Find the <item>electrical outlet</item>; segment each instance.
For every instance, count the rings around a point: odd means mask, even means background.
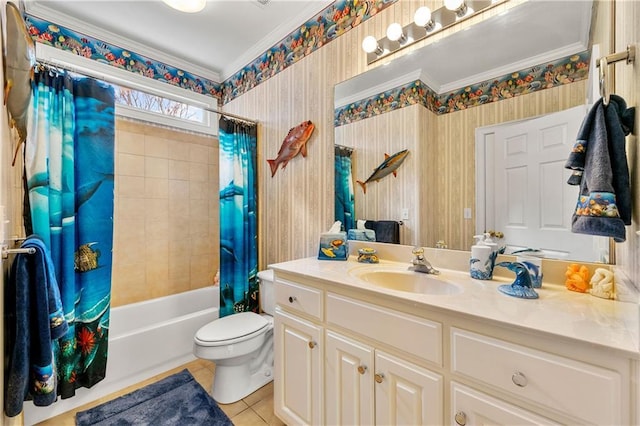
[[[469,207],[465,208],[464,207],[463,214],[464,219],[471,219],[472,217],[472,215],[471,208],[467,208]]]

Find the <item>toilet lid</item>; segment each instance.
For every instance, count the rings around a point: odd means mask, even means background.
[[[242,312],[218,319],[204,326],[198,330],[195,337],[199,340],[205,342],[219,342],[239,338],[256,332],[264,328],[270,323],[262,316],[252,312]]]

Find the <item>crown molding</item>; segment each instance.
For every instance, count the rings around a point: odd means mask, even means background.
[[[105,42],[131,51],[149,58],[183,70],[198,76],[206,78],[217,83],[221,83],[221,78],[219,74],[200,66],[192,64],[156,49],[152,48],[99,27],[68,16],[52,9],[44,5],[39,1],[29,1],[25,3],[25,9],[26,13],[42,19],[44,19],[69,29],[98,39]]]
[[[247,65],[288,36],[292,32],[303,24],[307,22],[318,13],[323,10],[334,1],[332,0],[316,0],[308,3],[310,3],[305,9],[291,18],[284,22],[265,36],[249,50],[245,51],[234,61],[225,67],[220,73],[221,83],[231,77]],[[264,8],[269,6],[262,6],[256,3],[256,7]]]

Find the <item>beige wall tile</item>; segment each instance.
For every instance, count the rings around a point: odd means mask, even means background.
[[[144,179],[144,191],[141,193],[147,198],[169,198],[169,183],[168,179],[164,178],[150,178],[148,177]]]
[[[153,221],[168,220],[169,215],[168,212],[168,199],[145,199],[145,214],[144,216],[146,221]]]
[[[145,145],[144,136],[138,133],[134,133],[126,131],[117,131],[117,151],[120,153],[126,153],[136,155],[144,155],[145,151]]]
[[[145,193],[145,178],[141,176],[135,176],[121,175],[116,177],[116,187],[115,189],[118,196],[123,197],[136,197],[140,195]]]
[[[168,158],[173,160],[188,161],[189,159],[189,150],[185,145],[185,143],[177,140],[170,140],[168,143]]]
[[[192,163],[186,161],[169,159],[169,178],[172,179],[189,180],[190,174],[190,167]]]
[[[212,155],[212,154],[207,146],[203,146],[195,144],[191,144],[189,151],[189,160],[194,163],[199,163],[208,164]]]
[[[169,175],[168,170],[168,160],[159,158],[145,157],[144,160],[144,177],[163,178],[168,178]]]
[[[209,179],[209,168],[207,164],[199,163],[191,163],[189,170],[189,180],[193,182],[207,182]]]
[[[173,202],[182,200],[186,200],[190,198],[190,182],[183,180],[176,180],[170,179],[168,183],[169,185],[169,197]]]
[[[144,156],[139,155],[135,155],[123,153],[118,153],[117,157],[117,161],[115,169],[118,175],[141,176],[145,176],[145,160]]]
[[[169,141],[166,139],[147,134],[144,139],[145,149],[145,155],[150,157],[169,158],[169,153],[168,149]]]

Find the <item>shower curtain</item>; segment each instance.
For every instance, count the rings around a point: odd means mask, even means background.
[[[42,69],[35,76],[34,89],[29,114],[29,129],[25,152],[26,206],[25,213],[26,231],[41,236],[50,251],[59,285],[65,318],[69,324],[69,332],[59,340],[54,354],[58,379],[58,394],[63,398],[72,397],[78,387],[90,387],[105,377],[108,337],[113,233],[114,187],[114,89],[95,80],[86,78],[73,78],[65,73]]]
[[[222,116],[219,122],[220,211],[220,317],[240,312],[251,311],[258,313],[257,252],[257,166],[257,126],[234,120]]]
[[[342,222],[344,231],[356,228],[355,220],[355,207],[352,171],[352,159],[353,149],[336,145],[334,149],[335,153],[334,166],[335,164],[335,220]]]

